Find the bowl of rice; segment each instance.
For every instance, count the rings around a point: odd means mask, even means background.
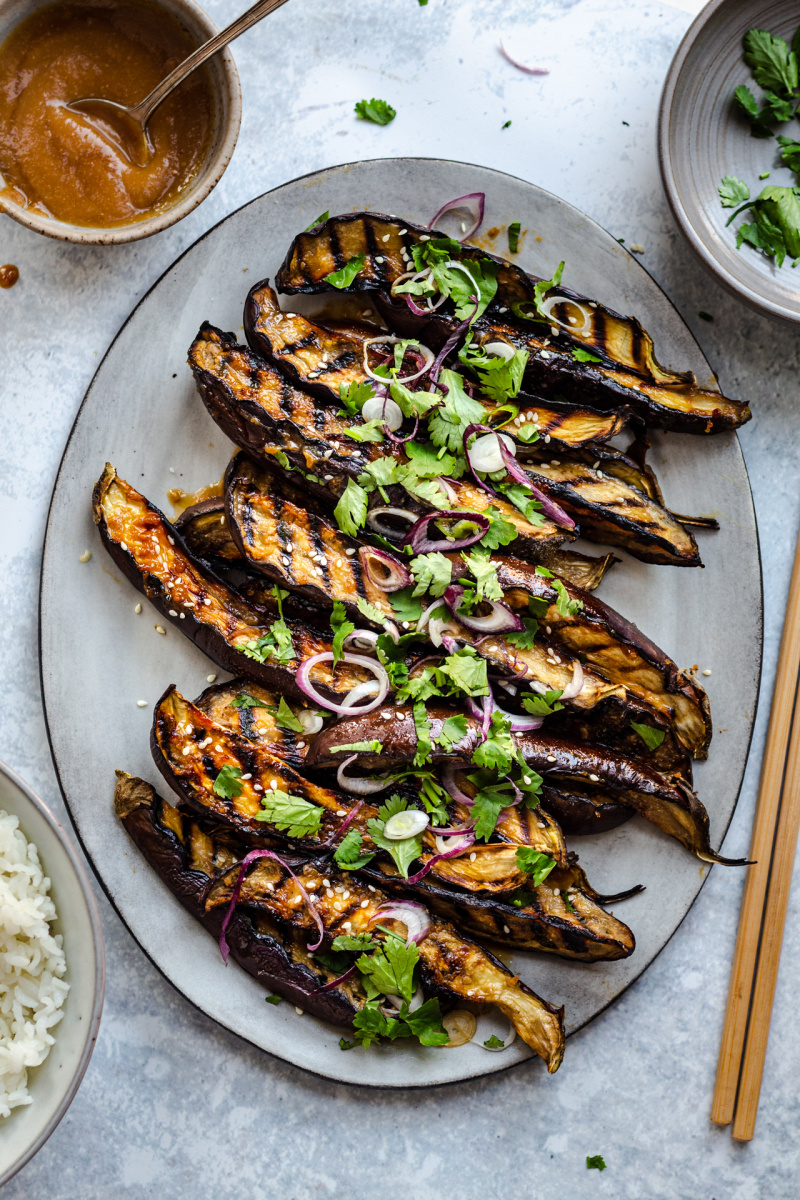
[[[0,1186],[7,1182],[42,1146],[68,1109],[88,1065],[97,1036],[104,994],[104,948],[98,910],[86,873],[65,832],[46,806],[17,774],[0,761]]]

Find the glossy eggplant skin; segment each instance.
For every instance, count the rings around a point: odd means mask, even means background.
[[[446,1005],[463,1000],[495,1004],[514,1026],[521,1038],[544,1059],[551,1074],[561,1063],[564,1046],[563,1009],[557,1009],[539,997],[487,951],[459,933],[453,925],[432,916],[427,935],[418,942],[419,962],[422,987],[425,994],[438,996]],[[322,924],[326,945],[341,933],[359,934],[373,931],[377,923],[396,926],[399,932],[406,928],[384,910],[389,896],[379,888],[362,883],[357,874],[341,872],[329,863],[309,862],[297,867],[296,874],[306,891],[315,896],[314,910]],[[297,888],[290,874],[275,859],[262,859],[248,868],[238,900],[245,908],[265,911],[281,925],[315,937],[317,928],[304,904],[296,905]],[[218,877],[208,891],[205,908],[227,907],[239,872],[234,868]]]
[[[593,789],[581,790],[580,785],[565,783],[560,787],[542,786],[541,805],[554,816],[566,834],[573,836],[587,836],[593,834],[607,832],[622,825],[634,816],[633,809],[617,802],[611,797]]]
[[[727,860],[715,853],[710,846],[708,816],[704,807],[686,782],[679,777],[666,778],[640,760],[628,758],[617,751],[554,737],[544,730],[524,733],[514,741],[524,757],[547,784],[576,780],[586,787],[595,782],[602,793],[613,793],[614,799],[630,807],[705,861],[742,866],[745,860]],[[317,735],[306,759],[308,769],[331,768],[337,761],[335,746],[342,736],[347,742],[381,740],[381,753],[363,753],[360,762],[367,769],[382,770],[413,759],[417,749],[417,736],[410,708],[402,721],[398,716],[402,709],[393,707],[385,720],[380,708],[364,716],[346,719],[338,723],[335,730],[324,730]],[[468,715],[466,734],[447,754],[436,745],[436,732],[452,712],[443,705],[430,704],[428,710],[433,742],[428,761],[435,765],[445,760],[467,763],[482,739],[479,722]]]
[[[216,872],[236,864],[248,848],[234,844],[223,857],[219,852],[219,839],[207,833],[195,822],[162,799],[147,782],[118,770],[114,807],[126,831],[161,880],[184,906],[215,938],[219,938],[225,909],[205,907],[205,898]],[[237,909],[225,933],[233,958],[266,988],[316,1016],[337,1025],[349,1026],[365,999],[359,985],[349,982],[327,992],[320,989],[334,977],[306,956],[304,962],[301,950],[257,914]]]
[[[351,480],[356,481],[373,458],[388,455],[405,462],[403,448],[393,443],[373,444],[352,442],[346,434],[357,419],[316,404],[311,396],[294,388],[276,368],[235,342],[233,337],[205,323],[190,348],[189,361],[201,399],[214,420],[232,440],[259,463],[278,464],[328,509],[332,509]],[[531,525],[514,506],[501,498],[493,501],[504,519],[513,524],[518,534],[515,547],[517,554],[534,557],[578,536],[576,531],[565,531],[545,518],[540,525]],[[487,494],[465,478],[450,484],[455,496],[454,507],[469,511],[484,511]],[[396,486],[388,494],[413,511],[430,511]],[[372,507],[384,504],[377,490],[370,498]]]
[[[263,662],[244,654],[240,648],[270,633],[278,612],[251,603],[191,554],[177,531],[161,513],[107,464],[93,494],[93,516],[108,552],[132,583],[146,596],[169,623],[176,626],[218,664],[233,673],[251,676],[269,688],[305,699],[294,677],[300,662],[308,656],[331,650],[331,641],[306,623],[287,617],[295,658],[284,664],[270,658]],[[340,666],[334,677],[325,663],[316,668],[315,682],[322,693],[332,699],[339,698],[368,677],[359,667]]]
[[[698,386],[690,373],[667,370],[656,359],[651,337],[635,319],[624,317],[559,285],[547,298],[556,298],[549,322],[527,321],[514,312],[519,303],[531,310],[536,279],[509,263],[476,247],[464,246],[458,253],[462,260],[487,258],[498,264],[496,296],[473,329],[479,342],[505,340],[530,352],[526,378],[529,388],[538,395],[563,397],[567,402],[594,406],[605,412],[628,405],[650,425],[697,433],[712,433],[739,427],[750,418],[749,406]],[[296,236],[276,277],[277,288],[284,293],[332,291],[324,277],[362,252],[366,262],[348,290],[373,292],[378,309],[393,331],[418,339],[433,349],[440,350],[456,323],[447,315],[449,301],[434,316],[415,316],[400,296],[393,300],[388,294],[393,283],[409,270],[409,250],[421,240],[444,235],[376,213],[356,213],[332,217],[320,227]],[[588,349],[601,359],[599,363],[576,361],[571,350],[576,344]],[[573,319],[578,313],[583,321],[579,328]]]

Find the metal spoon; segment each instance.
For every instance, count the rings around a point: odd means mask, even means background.
[[[254,5],[189,56],[158,84],[149,95],[136,105],[127,106],[102,98],[92,97],[75,100],[65,106],[70,110],[83,114],[100,127],[102,131],[135,166],[146,166],[154,152],[147,130],[147,124],[153,112],[170,93],[190,74],[212,56],[271,12],[284,4],[287,0],[259,0]]]

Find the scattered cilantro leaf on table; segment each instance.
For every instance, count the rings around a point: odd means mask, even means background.
[[[374,98],[370,100],[361,100],[355,104],[355,113],[361,119],[383,126],[388,125],[396,117],[396,110],[387,102],[381,99]]]

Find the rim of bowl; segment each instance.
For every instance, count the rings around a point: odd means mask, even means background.
[[[0,773],[21,792],[50,827],[65,853],[76,877],[87,909],[95,958],[94,991],[91,1013],[88,1021],[85,1041],[75,1072],[65,1093],[52,1116],[40,1133],[12,1164],[0,1178],[0,1187],[4,1185],[27,1164],[51,1136],[72,1103],[84,1076],[96,1044],[105,995],[105,949],[99,910],[86,870],[63,827],[45,803],[16,771],[0,758]]]
[[[180,199],[165,211],[131,224],[110,228],[79,226],[33,213],[10,202],[0,202],[0,212],[35,232],[59,240],[80,244],[103,245],[130,243],[153,235],[180,221],[202,203],[216,186],[230,163],[239,135],[242,113],[241,83],[229,44],[214,55],[211,61],[218,59],[222,68],[223,85],[219,92],[227,92],[229,112],[216,152],[205,161],[210,167],[202,184],[198,188],[191,185]],[[154,0],[179,18],[182,12],[190,15],[207,40],[220,31],[202,7],[193,0]]]
[[[675,53],[666,76],[660,103],[657,134],[659,164],[663,187],[673,216],[689,246],[714,277],[728,292],[754,309],[796,325],[800,319],[796,311],[751,291],[727,273],[688,218],[675,177],[670,134],[671,117],[675,94],[689,54],[708,23],[725,7],[732,6],[731,0],[710,0],[690,24]]]

